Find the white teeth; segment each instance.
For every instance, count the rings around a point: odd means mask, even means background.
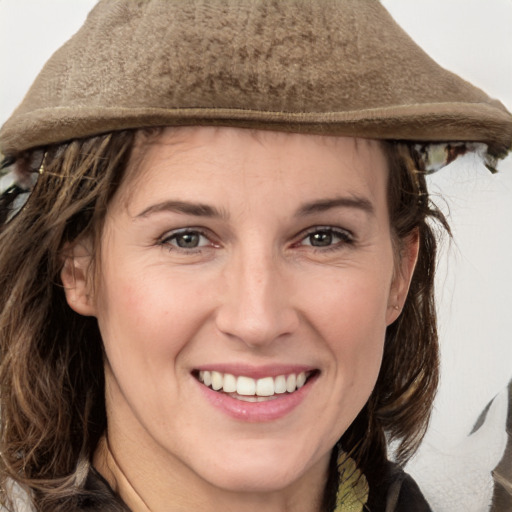
[[[211,374],[212,385],[212,389],[217,390],[219,390],[223,388],[223,376],[220,372],[214,371],[212,371]]]
[[[224,374],[224,379],[223,390],[224,392],[229,393],[236,392],[237,386],[237,378],[230,374]]]
[[[203,378],[203,382],[206,386],[210,386],[211,384],[211,372],[207,371],[204,371]]]
[[[271,400],[275,398],[275,396],[270,397],[266,397],[254,395],[250,396],[236,395],[229,395],[236,399],[240,401],[251,402],[263,402]]]
[[[270,396],[274,395],[274,379],[271,377],[262,378],[257,380],[256,387],[256,395],[261,396]]]
[[[248,395],[246,396],[254,395],[256,391],[256,381],[251,378],[243,376],[239,376],[237,380],[237,385],[236,392],[240,395]]]
[[[283,375],[279,375],[281,376],[276,377],[274,385],[275,389],[274,390],[276,394],[281,394],[286,392],[287,391],[286,386],[286,377]]]
[[[296,378],[295,374],[290,374],[287,378],[286,382],[286,386],[287,392],[291,393],[291,392],[295,391],[296,387]]]
[[[254,379],[246,376],[236,376],[226,373],[226,374],[216,371],[199,371],[198,378],[205,385],[216,391],[222,391],[226,393],[234,393],[246,397],[270,397],[277,394],[291,393],[304,386],[307,381],[308,373],[304,372],[297,374],[281,375],[274,378],[270,376],[258,379]]]

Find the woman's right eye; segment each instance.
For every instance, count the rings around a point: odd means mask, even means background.
[[[160,242],[161,245],[170,246],[171,251],[174,248],[182,250],[186,250],[201,249],[201,248],[211,246],[212,244],[211,240],[206,237],[201,231],[190,229],[182,229],[166,235]]]

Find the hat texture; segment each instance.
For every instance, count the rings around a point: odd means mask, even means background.
[[[0,130],[0,150],[5,154],[14,154],[26,149],[121,129],[165,125],[225,125],[289,131],[417,141],[469,141],[486,143],[492,155],[503,157],[512,145],[512,116],[499,101],[491,99],[482,91],[436,64],[397,24],[378,0],[101,0],[89,15],[83,27],[49,59],[21,104]]]

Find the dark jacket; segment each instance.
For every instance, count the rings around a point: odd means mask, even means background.
[[[368,512],[433,512],[425,499],[418,486],[411,476],[406,473],[396,465],[388,462],[382,473],[379,483],[370,485],[370,492],[367,507]]]

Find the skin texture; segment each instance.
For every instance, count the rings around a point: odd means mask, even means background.
[[[409,241],[396,262],[387,209],[387,167],[379,142],[346,138],[250,131],[241,129],[197,127],[165,130],[158,140],[136,146],[127,177],[109,205],[101,245],[92,270],[89,241],[76,242],[61,273],[69,304],[76,312],[98,318],[106,353],[106,396],[109,442],[117,463],[152,512],[171,510],[227,510],[318,511],[331,449],[369,398],[380,368],[386,326],[395,320],[404,301],[417,254],[417,242]],[[278,364],[316,369],[316,376],[303,389],[304,398],[288,412],[275,420],[234,418],[205,398],[204,387],[194,376],[197,369],[228,364],[249,371],[270,371]],[[169,201],[206,205],[215,211],[178,211]],[[197,248],[181,249],[183,227],[192,235],[200,233]],[[326,246],[314,246],[318,239],[327,240]]]

